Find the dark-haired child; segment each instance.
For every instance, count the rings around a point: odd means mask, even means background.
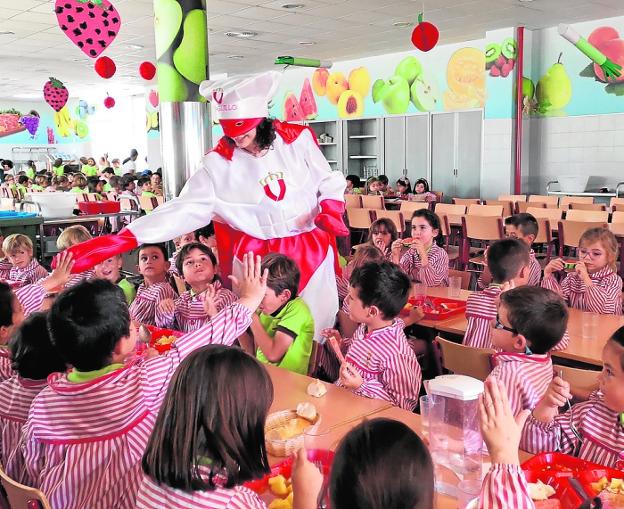
[[[172,286],[167,280],[167,272],[169,268],[165,246],[161,244],[144,244],[139,248],[138,257],[138,269],[144,279],[137,291],[136,296],[130,307],[130,315],[134,321],[148,325],[156,325],[155,314],[158,303],[166,299],[175,299],[177,296]]]
[[[62,293],[53,305],[48,318],[48,324],[54,345],[72,369],[69,373],[49,378],[49,385],[33,401],[28,421],[24,428],[25,438],[24,454],[30,485],[38,486],[46,495],[51,506],[67,509],[88,508],[133,509],[141,478],[141,459],[172,375],[182,360],[195,350],[208,344],[220,344],[231,346],[251,322],[251,316],[263,297],[266,287],[266,276],[261,274],[260,260],[249,253],[243,258],[243,275],[239,283],[240,300],[222,311],[203,327],[176,340],[167,354],[148,360],[137,358],[125,364],[126,359],[134,354],[137,330],[130,326],[130,318],[122,290],[108,281],[98,280],[84,282]]]
[[[22,323],[10,341],[9,347],[14,373],[12,377],[0,383],[0,392],[3,396],[0,400],[0,461],[8,475],[17,482],[25,482],[25,466],[22,452],[19,447],[22,435],[22,427],[26,423],[32,401],[47,384],[47,377],[52,373],[65,371],[65,363],[53,346],[49,335],[45,313],[33,313]]]
[[[197,242],[197,240],[195,232],[190,232],[183,235],[174,238],[173,240],[175,248],[175,251],[169,259],[170,267],[169,272],[177,276],[181,276],[183,274],[178,269],[177,265],[176,260],[181,248],[188,244],[192,243]]]
[[[290,258],[282,254],[272,253],[262,259],[262,268],[268,270],[267,291],[259,307],[259,313],[253,316],[251,327],[251,338],[245,336],[241,338],[242,344],[254,353],[262,363],[271,363],[299,374],[307,374],[314,333],[314,319],[306,303],[298,295],[300,272],[295,262]],[[254,346],[248,346],[252,339]]]
[[[386,260],[390,261],[392,256],[392,252],[391,250],[393,243],[398,237],[398,232],[396,226],[392,220],[387,218],[380,218],[372,223],[369,229],[368,244],[377,247],[383,254]]]
[[[392,261],[400,265],[413,281],[425,284],[429,287],[448,287],[449,260],[448,253],[442,248],[443,242],[439,217],[427,209],[415,210],[412,216],[411,225],[412,242],[406,252],[402,255],[404,240],[398,239],[392,244]]]
[[[152,191],[152,187],[150,177],[145,176],[138,179],[137,186],[140,191],[140,196],[145,197],[156,197],[156,194]]]
[[[235,301],[236,297],[231,291],[224,287],[216,274],[217,268],[216,258],[210,249],[202,244],[194,242],[183,246],[180,250],[176,260],[178,273],[183,274],[185,282],[191,289],[183,293],[175,300],[169,299],[163,300],[157,305],[155,315],[156,326],[164,328],[172,328],[186,332],[196,330],[225,307]]]
[[[340,339],[340,333],[333,329],[323,329],[323,335],[327,338],[334,336],[341,342],[342,350],[346,351],[345,360],[340,369],[340,377],[336,384],[351,390],[357,395],[389,401],[396,405],[408,410],[413,410],[417,405],[421,379],[421,370],[414,352],[409,346],[404,331],[405,323],[397,317],[407,302],[411,285],[410,281],[400,267],[390,262],[368,263],[356,269],[352,274],[347,299],[350,318],[355,322],[361,324],[350,339]]]
[[[624,404],[624,327],[620,327],[611,337],[604,347],[602,353],[603,371],[598,375],[600,387],[587,401],[575,405],[565,413],[559,413],[559,409],[565,406],[571,397],[569,382],[556,375],[541,401],[536,406],[524,427],[521,448],[531,453],[550,452],[559,452],[613,468],[623,469],[624,433],[623,418]],[[576,429],[581,439],[574,434],[572,426]]]
[[[396,193],[401,197],[406,199],[407,195],[412,193],[412,189],[411,184],[408,177],[404,177],[396,180]]]
[[[131,305],[136,295],[136,287],[127,279],[122,277],[121,272],[123,261],[121,255],[116,255],[96,265],[93,270],[94,272],[94,278],[109,280],[120,287],[124,293],[128,305]]]
[[[491,322],[497,317],[497,300],[502,291],[525,285],[528,277],[530,260],[528,247],[521,240],[511,238],[494,242],[489,248],[487,254],[487,262],[492,278],[492,282],[485,290],[471,294],[467,301],[465,314],[468,320],[466,331],[463,341],[463,345],[480,348],[492,348],[491,337]]]
[[[532,410],[543,396],[553,378],[553,364],[549,353],[561,340],[567,327],[568,311],[562,298],[554,292],[538,287],[525,286],[504,292],[500,296],[496,320],[492,322],[491,342],[498,351],[493,357],[494,368],[489,377],[503,381],[514,416],[524,409]]]
[[[265,505],[254,492],[243,486],[245,482],[262,477],[270,472],[265,443],[264,429],[267,414],[273,399],[273,385],[266,371],[259,362],[239,349],[211,345],[199,349],[187,357],[180,365],[172,378],[142,460],[144,475],[137,498],[137,509],[153,509],[180,507],[223,509],[266,509]]]
[[[415,182],[413,190],[415,195],[414,197],[415,201],[425,201],[429,203],[436,202],[437,196],[432,192],[430,190],[429,184],[427,180],[422,177]]]
[[[41,266],[33,255],[34,252],[32,240],[27,236],[22,234],[12,234],[4,239],[2,245],[2,250],[5,254],[8,260],[12,265],[8,275],[8,280],[18,286],[23,286],[35,283],[40,280],[48,276],[47,270]]]

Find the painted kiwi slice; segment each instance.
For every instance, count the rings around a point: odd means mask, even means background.
[[[496,61],[501,54],[501,46],[496,43],[491,43],[486,46],[485,50],[485,54],[486,68],[490,68]]]
[[[517,53],[517,44],[515,40],[511,38],[508,38],[503,41],[502,46],[502,53],[505,58],[510,59],[516,59]]]

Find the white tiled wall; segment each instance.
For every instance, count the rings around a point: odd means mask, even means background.
[[[481,177],[481,198],[486,199],[496,199],[498,195],[510,192],[513,179],[513,119],[484,119],[484,138],[483,157]]]

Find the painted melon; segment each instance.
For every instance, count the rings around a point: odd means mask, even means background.
[[[285,121],[300,121],[304,119],[304,116],[299,103],[296,96],[292,92],[286,93],[283,106],[283,114]]]
[[[318,114],[317,106],[312,89],[311,84],[308,78],[306,78],[303,84],[299,100],[299,104],[304,118],[308,120],[311,120],[316,118]]]

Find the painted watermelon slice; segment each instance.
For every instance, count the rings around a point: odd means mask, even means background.
[[[286,94],[283,106],[283,114],[285,121],[300,121],[304,119],[304,116],[299,103],[294,93],[290,92]]]
[[[306,78],[303,84],[299,100],[300,107],[302,112],[305,119],[310,120],[317,118],[318,112],[317,105],[314,96],[310,82],[308,78]]]
[[[19,122],[21,115],[19,112],[5,112],[0,114],[0,137],[9,136],[26,130],[25,126]]]

